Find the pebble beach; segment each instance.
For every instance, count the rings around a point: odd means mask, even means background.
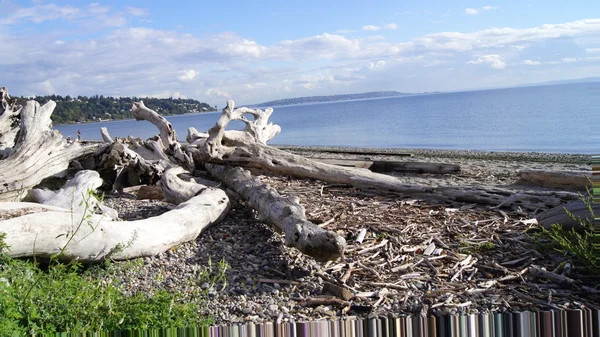
[[[597,305],[600,301],[599,279],[577,274],[577,265],[572,275],[577,286],[566,289],[535,277],[535,268],[556,270],[559,261],[538,250],[527,232],[535,228],[534,213],[516,209],[501,209],[471,204],[445,203],[390,193],[359,190],[355,188],[308,179],[263,175],[259,177],[285,196],[298,196],[309,220],[344,237],[349,245],[344,258],[322,264],[284,245],[282,236],[258,220],[253,210],[237,195],[230,193],[231,209],[222,222],[207,229],[195,240],[175,247],[164,253],[131,261],[112,263],[108,274],[128,293],[161,289],[181,291],[191,298],[202,298],[204,304],[200,314],[214,318],[218,324],[225,324],[297,321],[416,314],[475,313],[545,309],[563,309]],[[591,156],[572,154],[524,153],[402,149],[354,149],[352,154],[344,153],[344,148],[304,147],[279,146],[285,150],[311,158],[389,160],[459,164],[461,172],[453,174],[394,173],[402,181],[430,186],[478,186],[501,187],[516,191],[549,189],[544,187],[519,185],[517,171],[522,169],[591,171]],[[158,215],[174,206],[158,200],[137,200],[134,192],[107,196],[105,203],[119,211],[121,220],[132,220]],[[364,240],[356,240],[365,231]]]

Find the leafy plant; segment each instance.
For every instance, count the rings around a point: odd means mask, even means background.
[[[194,281],[197,285],[201,286],[205,284],[209,285],[204,290],[206,294],[211,288],[214,289],[214,287],[220,283],[222,283],[221,291],[227,287],[226,274],[227,270],[231,268],[227,261],[224,258],[215,264],[213,264],[212,260],[209,256],[208,265],[206,266],[202,266],[197,269],[196,274]]]
[[[570,261],[584,270],[590,272],[600,272],[600,259],[598,258],[594,244],[597,235],[594,231],[593,220],[595,216],[592,206],[592,199],[581,195],[581,199],[584,203],[591,216],[582,218],[574,215],[565,208],[565,212],[572,220],[577,222],[583,229],[580,233],[573,228],[569,230],[565,230],[561,224],[552,224],[549,229],[541,227],[539,232],[533,234],[534,239],[540,248],[554,251],[563,255],[566,261]]]

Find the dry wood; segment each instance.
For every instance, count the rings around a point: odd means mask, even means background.
[[[175,167],[166,170],[163,174],[159,183],[159,184],[163,191],[166,201],[174,204],[178,204],[186,201],[202,192],[207,187],[197,183],[194,181],[186,181],[181,179],[178,175],[188,173],[187,171],[180,167]]]
[[[582,231],[586,229],[581,223],[586,223],[591,224],[593,220],[592,214],[585,203],[581,200],[576,200],[545,211],[537,215],[536,218],[537,222],[542,226],[548,229],[554,224],[559,224],[566,230],[571,230],[572,228],[578,231]],[[600,203],[591,203],[592,211],[596,214],[600,214]],[[570,212],[574,218],[570,217],[566,212]],[[582,219],[581,221],[577,219]]]
[[[101,136],[104,143],[111,143],[113,142],[113,138],[110,135],[107,128],[105,127],[101,127]]]
[[[249,205],[257,211],[260,220],[275,227],[279,231],[285,234],[285,245],[295,248],[319,261],[332,260],[342,256],[345,248],[345,239],[336,234],[325,230],[313,224],[306,220],[304,207],[300,205],[297,198],[286,198],[279,195],[276,190],[263,183],[257,178],[252,176],[249,171],[237,168],[206,164],[208,171],[215,177],[222,181],[248,201]]]
[[[220,221],[228,209],[229,201],[225,193],[218,189],[208,188],[199,195],[179,205],[174,209],[156,217],[134,221],[112,221],[103,215],[94,214],[87,218],[87,214],[75,214],[70,209],[23,202],[0,202],[0,232],[6,233],[5,243],[11,247],[10,255],[16,257],[34,256],[45,257],[60,253],[63,248],[67,257],[83,261],[102,261],[108,256],[117,260],[156,255],[180,243],[195,239],[201,232],[209,226]]]
[[[20,111],[20,120],[17,126],[20,130],[9,155],[0,161],[0,201],[17,201],[26,195],[29,190],[46,178],[56,175],[63,174],[68,167],[71,160],[93,153],[99,148],[99,144],[85,144],[78,142],[66,143],[59,132],[52,130],[50,116],[57,103],[50,101],[42,106],[34,101],[28,101]],[[4,114],[10,115],[15,113],[10,103],[3,97]],[[0,136],[0,142],[7,145],[12,143],[11,136],[15,133],[9,132]],[[6,123],[11,123],[11,117],[2,121]],[[0,129],[6,128],[3,125]]]
[[[533,266],[533,265],[529,267],[529,272],[532,276],[540,278],[549,280],[556,283],[567,286],[572,286],[576,281],[566,276],[557,274],[553,272],[545,270],[538,266]]]
[[[519,179],[518,179],[517,183],[521,184],[541,186],[564,189],[568,189],[585,190],[586,186],[589,186],[592,172],[590,171],[555,171],[543,170],[523,169],[518,172]]]
[[[45,189],[34,189],[30,191],[30,196],[37,202],[45,205],[58,207],[71,210],[79,219],[85,211],[102,213],[106,219],[115,219],[119,216],[116,211],[102,204],[98,198],[93,195],[98,187],[102,186],[102,180],[97,172],[86,170],[78,172],[73,179],[69,180],[62,188],[55,192]]]

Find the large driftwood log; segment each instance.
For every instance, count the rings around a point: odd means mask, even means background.
[[[541,186],[564,189],[584,190],[590,185],[591,171],[555,171],[543,170],[523,169],[518,172],[519,179],[517,181],[518,184]]]
[[[6,233],[5,243],[11,248],[10,254],[15,257],[24,257],[29,256],[48,257],[54,254],[59,254],[63,248],[67,257],[84,261],[101,261],[108,257],[117,260],[127,259],[144,256],[153,256],[178,244],[194,239],[207,227],[220,221],[228,209],[230,201],[221,189],[206,188],[202,193],[179,205],[175,209],[152,218],[134,221],[113,221],[102,215],[95,214],[85,219],[85,214],[75,218],[70,210],[58,207],[22,202],[18,203],[10,202],[0,203],[0,232]]]
[[[11,123],[12,128],[20,128],[10,155],[0,161],[0,201],[18,201],[27,194],[28,190],[41,182],[45,178],[63,173],[68,167],[71,160],[95,152],[98,148],[99,144],[83,144],[79,142],[68,143],[62,139],[62,135],[57,131],[51,130],[51,121],[50,116],[57,103],[50,101],[42,106],[34,101],[28,101],[20,111],[20,123],[15,125],[9,118],[2,123]],[[0,142],[7,144],[13,143],[10,138],[13,133],[9,132],[0,136]],[[9,109],[3,112],[10,114],[15,112]],[[10,106],[3,98],[3,106]]]
[[[280,195],[274,189],[263,183],[257,178],[252,176],[249,171],[236,167],[231,167],[207,164],[206,166],[209,172],[243,197],[257,212],[260,220],[272,226],[280,232],[284,233],[284,242],[286,246],[294,247],[318,261],[333,260],[342,256],[346,244],[345,239],[335,233],[325,230],[306,220],[305,210],[296,197],[287,198]]]

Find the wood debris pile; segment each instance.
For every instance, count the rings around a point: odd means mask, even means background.
[[[548,257],[548,253],[538,251],[531,236],[537,225],[535,221],[523,216],[522,212],[505,211],[471,204],[437,204],[424,200],[401,198],[395,195],[375,194],[339,185],[328,185],[317,181],[290,179],[275,177],[262,178],[282,194],[298,196],[307,209],[307,218],[326,229],[344,235],[348,244],[344,259],[326,263],[324,293],[332,295],[304,300],[306,305],[331,304],[354,310],[356,306],[369,306],[375,309],[385,301],[401,297],[399,311],[427,314],[464,312],[511,311],[554,309],[598,308],[600,292],[597,287],[600,277],[580,274],[569,263],[557,269],[557,260]]]

